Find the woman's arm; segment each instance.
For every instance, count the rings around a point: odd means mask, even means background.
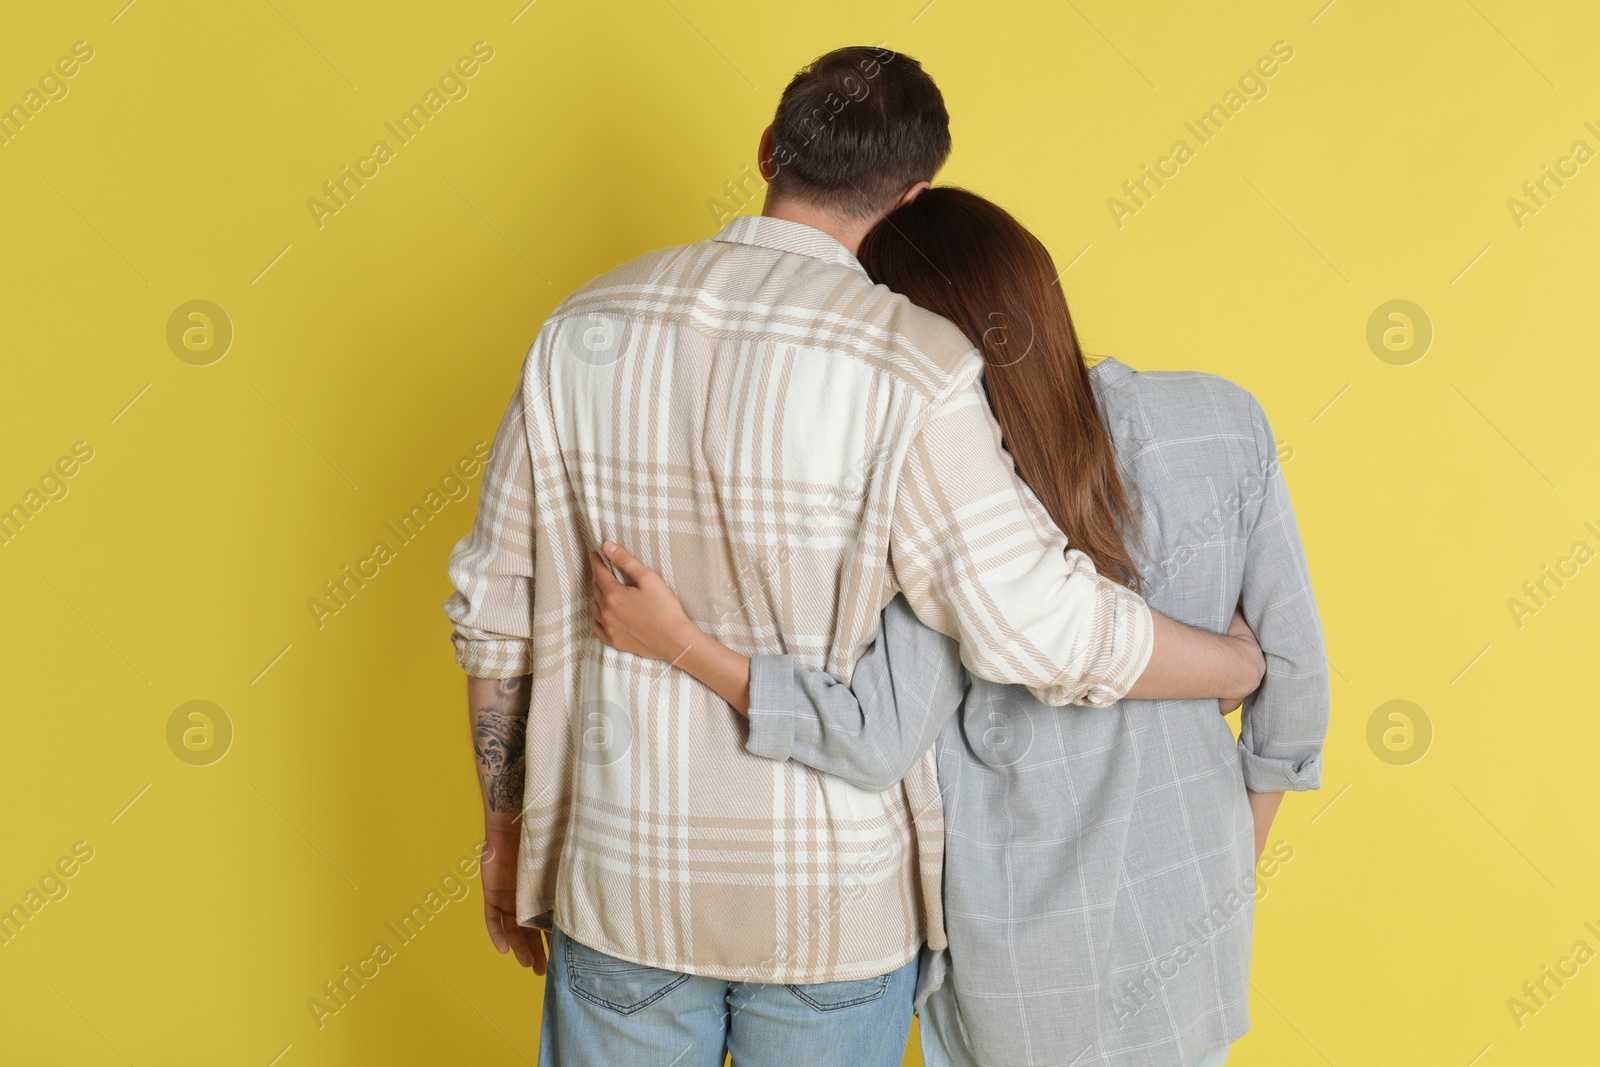
[[[617,649],[675,665],[710,687],[750,720],[749,752],[779,761],[791,759],[878,793],[894,787],[929,748],[964,696],[966,681],[955,642],[919,623],[903,598],[897,597],[881,616],[879,639],[859,659],[849,686],[823,671],[800,668],[790,656],[744,657],[697,628],[660,576],[619,547],[606,543],[606,553],[632,584],[619,583],[597,553],[591,555],[594,590],[591,606],[594,636]]]
[[[620,546],[608,541],[602,547],[632,584],[626,585],[616,579],[598,552],[589,552],[592,578],[591,607],[592,635],[613,648],[680,668],[716,692],[738,712],[748,717],[751,661],[700,630],[685,613],[680,602],[659,575]]]
[[[1267,837],[1284,795],[1284,791],[1264,792],[1246,790],[1254,827],[1255,847],[1255,859],[1259,862],[1265,847]]]
[[[1305,554],[1276,446],[1264,413],[1253,404],[1259,476],[1265,479],[1265,492],[1245,545],[1241,599],[1243,612],[1265,651],[1266,672],[1258,691],[1244,704],[1239,747],[1246,787],[1258,794],[1319,789],[1323,751],[1331,703],[1326,647]]]

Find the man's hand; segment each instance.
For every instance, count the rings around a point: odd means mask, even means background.
[[[514,822],[491,822],[486,827],[486,846],[480,869],[486,923],[491,940],[499,953],[512,952],[520,965],[531,968],[536,975],[544,976],[547,966],[545,936],[543,930],[518,925],[516,914],[516,883],[520,830]]]
[[[520,964],[543,976],[547,958],[542,931],[518,925],[516,911],[516,889],[526,757],[525,735],[532,681],[528,676],[495,679],[468,677],[468,701],[485,822],[485,848],[480,867],[486,924],[492,942],[501,954],[512,951]]]
[[[1261,665],[1261,672],[1256,675],[1255,684],[1248,690],[1236,696],[1223,696],[1218,699],[1219,711],[1225,716],[1241,706],[1244,699],[1258,686],[1265,669],[1264,655],[1254,634],[1246,622],[1240,608],[1236,606],[1226,636],[1243,642],[1247,654],[1252,662],[1259,661]]]
[[[1265,670],[1265,658],[1255,638],[1236,613],[1235,620],[1241,631],[1220,635],[1182,624],[1153,611],[1154,647],[1146,668],[1125,695],[1128,699],[1183,699],[1212,698],[1233,708],[1258,687]]]

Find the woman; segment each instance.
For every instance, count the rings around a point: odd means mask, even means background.
[[[744,657],[698,629],[657,575],[617,545],[603,547],[633,584],[625,585],[594,555],[594,633],[609,645],[685,669],[750,718],[749,751],[771,759],[793,759],[867,789],[890,790],[930,745],[935,746],[946,821],[944,900],[949,950],[925,967],[922,1036],[927,1064],[1218,1065],[1245,1030],[1256,863],[1282,792],[1318,787],[1328,701],[1325,654],[1298,534],[1265,416],[1250,394],[1212,375],[1138,373],[1110,358],[1086,368],[1053,263],[1043,245],[1001,208],[968,191],[931,189],[886,218],[863,242],[859,259],[872,278],[956,323],[984,356],[987,396],[1019,472],[1064,534],[1104,572],[1140,589],[1153,609],[1214,632],[1250,624],[1267,655],[1267,675],[1245,712],[1238,744],[1211,701],[1125,701],[1111,709],[1049,709],[1020,687],[996,685],[964,672],[955,643],[918,622],[901,596],[885,607],[878,640],[860,659],[848,685],[784,656]]]

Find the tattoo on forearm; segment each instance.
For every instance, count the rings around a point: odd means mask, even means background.
[[[490,810],[496,812],[515,812],[521,809],[525,776],[525,739],[531,680],[527,676],[497,680],[494,702],[475,710],[474,737],[481,787]]]

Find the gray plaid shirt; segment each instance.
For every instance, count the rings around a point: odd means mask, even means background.
[[[1141,524],[1135,558],[1150,607],[1189,624],[1220,632],[1239,603],[1267,654],[1267,677],[1244,711],[1238,744],[1212,701],[1125,701],[1108,710],[1046,707],[1021,687],[993,684],[964,671],[956,642],[922,625],[899,597],[883,612],[879,640],[857,665],[850,688],[782,656],[758,657],[752,665],[749,751],[775,759],[793,759],[871,789],[888,790],[936,740],[946,824],[945,909],[949,954],[931,967],[947,1048],[982,1065],[1184,1065],[1245,1033],[1255,877],[1252,823],[1245,792],[1316,789],[1329,708],[1326,654],[1301,543],[1267,419],[1251,394],[1217,377],[1195,373],[1141,373],[1108,358],[1091,372]]]

